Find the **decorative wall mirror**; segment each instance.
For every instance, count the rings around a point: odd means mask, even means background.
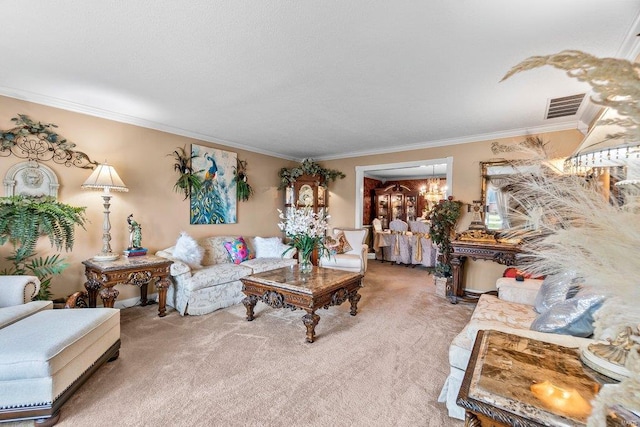
[[[514,227],[525,226],[534,228],[538,227],[536,218],[532,216],[532,211],[523,208],[510,194],[508,188],[507,177],[516,173],[524,173],[539,168],[539,165],[520,165],[516,168],[512,163],[506,160],[497,160],[493,161],[480,162],[482,182],[481,195],[481,199],[484,209],[484,223],[487,230],[498,231]],[[519,211],[522,215],[513,215]],[[525,215],[526,211],[530,215]],[[518,220],[518,224],[513,222]]]
[[[511,208],[512,201],[508,192],[503,190],[505,183],[505,177],[514,173],[514,168],[507,160],[498,160],[494,161],[480,162],[481,172],[481,200],[483,205],[484,217],[484,223],[487,230],[502,230],[510,227],[508,213]]]

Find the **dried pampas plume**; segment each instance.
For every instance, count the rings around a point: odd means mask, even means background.
[[[535,274],[552,274],[564,271],[576,271],[584,283],[609,295],[596,315],[594,339],[612,338],[628,326],[640,325],[640,259],[640,179],[628,179],[639,175],[637,159],[627,163],[627,184],[622,188],[624,203],[620,205],[607,202],[598,190],[596,181],[589,181],[580,176],[563,174],[548,162],[541,139],[534,139],[535,143],[521,145],[535,160],[514,165],[519,171],[509,179],[509,189],[522,210],[514,210],[514,222],[521,224],[509,231],[510,237],[524,238],[522,268]],[[552,55],[531,57],[511,69],[502,80],[507,79],[517,73],[546,65],[567,71],[568,76],[590,83],[594,91],[593,102],[616,110],[623,117],[596,124],[615,124],[623,128],[622,132],[607,137],[636,142],[640,140],[640,66],[625,60],[612,58],[598,58],[579,51],[568,50]],[[604,388],[595,399],[592,414],[587,422],[590,427],[605,425],[605,410],[617,403],[630,410],[640,411],[640,358],[637,347],[631,347],[626,367],[632,375],[614,388]]]
[[[625,133],[608,136],[612,138],[624,138],[628,141],[640,141],[640,65],[626,60],[615,58],[599,58],[583,52],[574,50],[566,50],[559,53],[545,56],[534,56],[527,59],[515,66],[503,77],[502,82],[520,72],[548,65],[566,71],[569,76],[588,83],[592,86],[594,94],[591,99],[595,104],[613,108],[621,115],[625,117],[603,121],[597,124],[615,124],[625,128]]]
[[[513,209],[510,215],[510,223],[515,225],[506,233],[509,238],[523,239],[523,253],[519,260],[520,268],[535,275],[550,275],[570,271],[576,271],[584,283],[608,295],[622,297],[632,311],[638,313],[640,324],[640,309],[637,303],[640,297],[640,216],[633,203],[627,203],[621,206],[607,201],[599,190],[597,181],[588,180],[581,176],[564,174],[553,166],[547,158],[542,141],[538,139],[538,143],[524,145],[529,153],[529,160],[513,161],[516,173],[506,178],[509,192],[518,208]]]

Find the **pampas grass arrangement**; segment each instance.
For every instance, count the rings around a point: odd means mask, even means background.
[[[523,239],[523,254],[519,268],[535,275],[547,275],[570,271],[576,271],[584,284],[609,296],[595,315],[595,339],[612,341],[629,326],[633,331],[631,338],[635,344],[630,347],[625,366],[631,375],[618,385],[605,387],[595,399],[592,414],[588,421],[589,426],[605,425],[606,410],[617,404],[640,414],[640,186],[640,181],[627,179],[626,185],[620,187],[623,197],[623,203],[606,200],[599,188],[597,180],[588,180],[583,176],[565,174],[551,165],[543,143],[540,139],[530,138],[526,144],[520,144],[519,148],[528,152],[532,160],[513,163],[518,172],[510,177],[508,183],[510,193],[521,209],[512,211],[511,223],[518,225],[508,231],[508,237]],[[621,143],[640,140],[640,67],[628,61],[611,58],[597,58],[579,51],[565,51],[558,54],[529,58],[516,66],[506,75],[505,79],[519,72],[546,65],[566,70],[570,76],[591,83],[596,94],[591,98],[595,103],[615,109],[623,117],[614,123],[625,128],[620,134],[607,136],[622,139]],[[640,160],[634,156],[624,161],[627,171],[627,178],[639,176]]]

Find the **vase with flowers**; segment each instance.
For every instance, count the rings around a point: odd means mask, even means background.
[[[316,248],[319,252],[320,256],[330,253],[324,243],[325,235],[327,229],[329,216],[323,213],[316,213],[309,207],[288,210],[286,215],[283,211],[279,210],[279,217],[282,221],[278,225],[281,230],[285,232],[285,235],[288,240],[289,247],[283,254],[287,253],[294,248],[297,249],[299,256],[299,263],[301,272],[306,273],[310,272],[313,266],[311,260],[312,254]]]

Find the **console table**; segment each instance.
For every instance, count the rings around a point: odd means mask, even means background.
[[[166,299],[167,289],[171,283],[169,278],[171,261],[154,255],[145,255],[147,256],[127,257],[123,256],[114,261],[100,262],[91,259],[84,261],[86,281],[84,285],[88,293],[88,307],[96,307],[98,291],[105,307],[113,307],[119,291],[113,288],[118,284],[128,284],[138,286],[140,290],[142,307],[155,302],[147,300],[147,292],[148,284],[155,281],[158,292],[158,317],[164,317],[166,313]]]
[[[479,241],[453,240],[451,243],[452,252],[450,262],[452,267],[453,283],[453,288],[449,298],[451,303],[456,304],[459,298],[466,299],[474,299],[473,293],[465,293],[463,281],[464,264],[468,256],[474,260],[479,259],[492,261],[503,265],[510,266],[516,264],[516,256],[520,251],[519,245],[513,244],[503,243],[496,241]]]

